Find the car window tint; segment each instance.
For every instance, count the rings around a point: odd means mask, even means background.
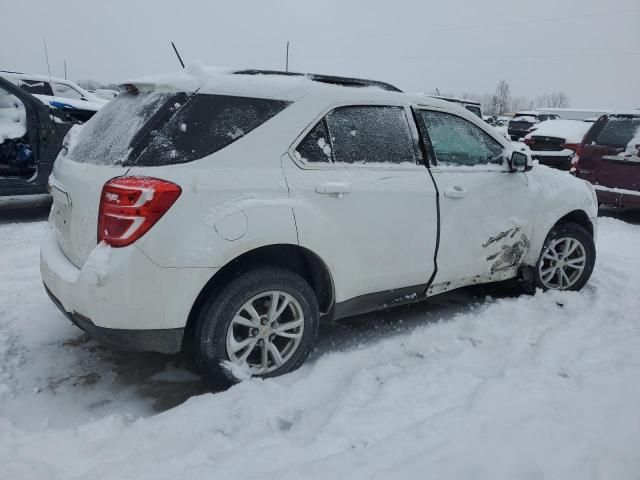
[[[496,141],[474,124],[460,117],[446,113],[423,110],[419,112],[424,121],[438,163],[442,165],[465,166],[470,166],[488,164],[503,164],[503,147]]]
[[[20,79],[19,87],[31,94],[43,95],[52,96],[53,94],[51,86],[48,82],[31,80],[26,80]]]
[[[312,129],[298,146],[296,152],[298,158],[301,158],[308,162],[317,162],[326,163],[332,161],[332,151],[328,134],[325,120],[323,119]]]
[[[609,116],[605,121],[595,139],[595,144],[617,148],[627,148],[631,141],[640,135],[640,116]]]
[[[178,106],[176,113],[168,112],[169,118],[150,119],[151,124],[144,136],[146,141],[140,140],[128,164],[144,166],[163,165],[183,163],[199,159],[216,152],[237,141],[284,109],[290,103],[285,101],[221,95],[198,94],[193,96],[182,106]],[[140,144],[147,146],[139,157],[135,158]]]
[[[350,106],[335,109],[326,116],[326,121],[331,140],[331,145],[334,161],[340,163],[401,163],[405,162],[416,163],[415,153],[411,133],[403,107],[373,106]]]

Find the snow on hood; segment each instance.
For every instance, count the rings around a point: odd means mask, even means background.
[[[6,140],[20,138],[26,134],[26,112],[23,104],[18,98],[11,94],[7,93],[0,93],[0,144]]]
[[[299,90],[313,82],[304,76],[256,75],[233,75],[239,68],[217,67],[206,66],[200,63],[194,63],[177,72],[128,80],[122,83],[124,85],[131,84],[141,91],[166,91],[170,92],[179,91],[191,93],[198,91],[205,93],[223,93],[252,95],[263,98],[274,98],[290,100],[299,98]]]
[[[63,97],[34,94],[32,95],[39,99],[44,104],[50,107],[61,108],[56,105],[67,105],[72,108],[82,110],[97,111],[104,106],[108,102],[96,102],[74,99]]]
[[[529,139],[533,136],[538,136],[562,138],[568,143],[580,143],[591,126],[593,125],[587,122],[574,120],[548,120],[535,125],[535,130],[525,136],[525,139]]]
[[[535,123],[539,122],[538,118],[534,117],[536,116],[522,115],[524,116],[517,116],[512,119],[512,121]]]

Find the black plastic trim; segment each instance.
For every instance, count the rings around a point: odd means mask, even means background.
[[[176,353],[181,350],[184,333],[184,328],[139,330],[133,329],[113,329],[96,326],[90,319],[76,312],[68,312],[59,301],[45,285],[45,290],[53,302],[58,308],[71,322],[84,331],[101,344],[107,347],[117,350],[145,352]]]

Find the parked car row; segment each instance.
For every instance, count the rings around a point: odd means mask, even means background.
[[[541,122],[558,119],[561,118],[556,114],[542,113],[539,111],[523,111],[515,114],[512,119],[508,123],[508,128],[507,133],[512,140],[516,141],[527,135],[532,127]]]

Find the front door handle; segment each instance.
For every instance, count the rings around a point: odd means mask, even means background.
[[[459,186],[448,187],[444,192],[444,196],[450,198],[457,199],[466,197],[468,192],[463,187]]]
[[[316,184],[315,191],[320,194],[330,194],[337,195],[339,199],[344,195],[351,192],[351,184],[343,182],[328,181],[317,185]]]

